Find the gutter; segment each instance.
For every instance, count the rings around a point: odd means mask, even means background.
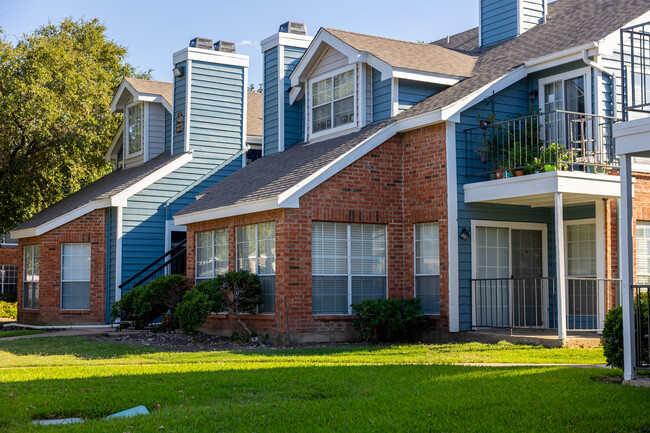
[[[596,62],[589,59],[588,57],[587,50],[583,48],[582,53],[582,61],[588,66],[592,67],[597,70],[606,75],[612,80],[612,88],[614,96],[613,113],[613,117],[616,117],[617,113],[616,112],[616,81],[617,81],[615,73],[609,71],[603,66]]]

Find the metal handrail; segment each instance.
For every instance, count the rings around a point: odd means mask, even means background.
[[[151,263],[118,286],[118,288],[122,289],[141,275],[146,272],[167,256],[173,253],[177,249],[185,246],[188,239],[185,239],[156,259]]]
[[[160,265],[144,277],[134,284],[134,288],[140,285],[146,281],[151,277],[170,264],[179,257],[186,253],[186,248],[183,248],[173,256],[162,264]]]

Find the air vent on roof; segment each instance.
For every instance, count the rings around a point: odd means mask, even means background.
[[[302,23],[288,21],[288,22],[281,24],[279,28],[279,32],[296,34],[301,35],[307,35],[306,26]]]
[[[225,52],[230,53],[236,53],[236,47],[235,43],[220,40],[214,43],[214,50],[217,51]]]
[[[203,38],[199,37],[196,37],[191,40],[189,44],[189,47],[201,48],[202,49],[212,50],[213,48],[212,43],[212,39]]]

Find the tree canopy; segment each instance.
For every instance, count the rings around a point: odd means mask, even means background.
[[[107,38],[105,26],[97,19],[75,20],[68,18],[57,24],[50,23],[22,36],[16,44],[11,44],[0,29],[0,233],[7,231],[39,211],[88,184],[110,171],[110,166],[103,157],[122,119],[122,114],[111,114],[110,102],[123,77],[149,78],[150,72],[138,73],[126,60],[127,52],[126,48]]]

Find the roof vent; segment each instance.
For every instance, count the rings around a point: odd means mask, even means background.
[[[217,51],[231,53],[235,54],[236,52],[236,47],[235,43],[220,40],[214,43],[214,50]]]
[[[301,35],[307,35],[306,27],[305,27],[304,23],[301,23],[289,21],[288,22],[281,24],[279,28],[279,32],[286,33]]]
[[[189,46],[190,47],[211,50],[213,49],[212,44],[212,39],[203,38],[199,37],[195,37],[190,41]]]

